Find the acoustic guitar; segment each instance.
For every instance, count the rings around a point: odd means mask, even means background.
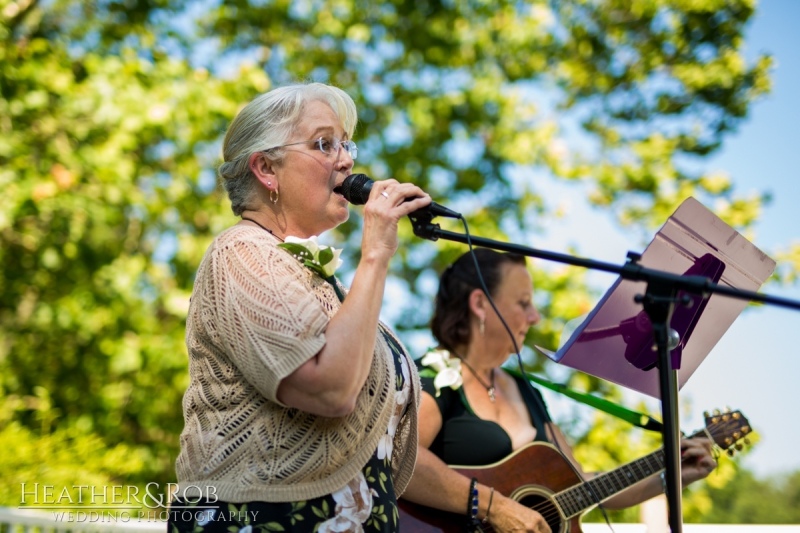
[[[542,514],[554,533],[580,533],[580,517],[599,504],[636,483],[665,469],[664,450],[660,449],[648,455],[586,481],[581,478],[566,458],[552,445],[545,443],[532,443],[518,450],[498,463],[476,467],[451,466],[467,477],[475,477],[480,482]],[[466,519],[463,514],[449,513],[400,499],[400,528],[405,533],[427,533],[431,532],[460,533],[465,530]],[[748,420],[738,411],[722,413],[715,411],[713,415],[705,414],[706,427],[690,437],[707,436],[719,447],[733,454],[733,449],[742,450],[741,442],[751,430]],[[494,531],[489,524],[482,524],[474,531]]]

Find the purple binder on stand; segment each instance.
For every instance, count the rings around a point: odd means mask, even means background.
[[[545,352],[554,361],[656,398],[660,398],[659,373],[655,366],[659,357],[654,345],[651,323],[641,304],[634,301],[634,297],[646,293],[646,282],[618,279],[558,352]],[[775,262],[692,197],[687,198],[657,233],[642,255],[638,263],[644,267],[678,274],[701,275],[720,285],[745,290],[756,291],[775,269]],[[679,292],[678,297],[685,296],[690,303],[687,307],[676,303],[669,327],[678,334],[670,354],[672,367],[677,370],[678,389],[683,386],[745,307],[748,301],[715,294],[704,296]]]

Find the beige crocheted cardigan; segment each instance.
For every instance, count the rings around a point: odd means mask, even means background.
[[[233,502],[259,501],[278,502],[305,500],[333,493],[354,478],[374,453],[394,411],[396,379],[391,350],[382,335],[378,334],[371,370],[353,413],[341,418],[321,417],[281,405],[276,396],[279,383],[324,347],[326,324],[341,306],[332,286],[277,245],[277,239],[261,229],[235,225],[218,236],[209,247],[197,273],[187,321],[186,341],[189,353],[189,385],[183,400],[185,426],[181,436],[181,450],[175,465],[179,484],[178,494],[195,495],[191,487],[210,488],[219,500]],[[413,392],[411,402],[395,433],[392,456],[393,482],[398,496],[406,489],[416,461],[419,378],[410,359]]]

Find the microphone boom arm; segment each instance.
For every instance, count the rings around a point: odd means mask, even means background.
[[[432,218],[426,213],[415,212],[409,215],[415,235],[433,241],[440,239],[488,248],[575,266],[617,274],[624,279],[645,282],[657,281],[671,283],[678,289],[697,294],[704,295],[715,293],[756,302],[767,303],[791,309],[800,310],[800,302],[776,296],[728,287],[712,282],[706,276],[687,276],[641,266],[636,261],[639,255],[632,252],[628,253],[629,260],[623,266],[519,245],[480,237],[475,237],[440,229],[440,224],[432,223]]]

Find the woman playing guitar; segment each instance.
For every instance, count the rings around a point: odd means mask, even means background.
[[[563,434],[550,418],[541,394],[530,385],[499,368],[516,349],[503,320],[515,337],[517,347],[521,346],[529,329],[541,319],[533,303],[533,284],[524,257],[478,248],[474,259],[468,251],[442,273],[432,323],[432,330],[440,349],[428,353],[419,362],[423,385],[420,413],[420,432],[417,464],[412,482],[402,498],[426,507],[460,515],[454,529],[418,529],[463,531],[465,522],[473,530],[544,532],[567,528],[556,511],[536,510],[487,483],[480,481],[468,471],[447,467],[451,465],[477,466],[494,464],[534,443],[542,443],[547,453],[537,455],[542,463],[525,464],[526,471],[546,472],[559,462],[566,466],[565,471],[551,474],[575,478],[553,482],[572,484],[592,479],[596,474],[585,473],[575,459]],[[709,439],[700,437],[682,440],[682,481],[685,485],[706,477],[716,466]],[[604,501],[606,508],[617,509],[636,505],[663,492],[661,477],[654,473]],[[474,262],[479,263],[480,271],[497,310],[493,308],[481,287]],[[415,517],[401,515],[402,531],[414,531]],[[454,523],[456,515],[450,513],[447,523]]]

